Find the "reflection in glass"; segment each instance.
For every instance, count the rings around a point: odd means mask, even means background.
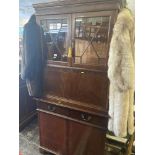
[[[103,64],[105,59],[107,55],[108,45],[108,39],[109,33],[108,35],[109,25],[109,17],[78,17],[80,18],[76,18],[75,25],[75,63],[79,63],[98,64]]]
[[[46,41],[48,48],[48,60],[63,61],[67,61],[67,50],[68,46],[67,39],[68,35],[67,37],[68,28],[67,19],[45,19],[47,20],[42,20],[41,23],[42,28],[43,28]]]

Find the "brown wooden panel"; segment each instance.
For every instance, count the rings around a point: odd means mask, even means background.
[[[76,96],[78,86],[80,78],[78,73],[76,72],[73,73],[71,70],[63,73],[64,77],[63,75],[64,79],[64,97],[68,99],[70,98],[71,99],[75,100],[77,99],[73,96]]]
[[[68,151],[69,149],[68,155],[104,155],[105,135],[105,133],[101,130],[91,127],[81,124],[75,122],[69,121],[68,133],[69,141],[69,146]]]
[[[47,67],[45,71],[44,86],[44,91],[46,92],[50,92],[54,95],[57,96],[61,96],[61,97],[65,96],[63,94],[64,89],[63,86],[64,88],[63,76],[61,71],[57,70],[53,70],[52,68],[48,67]]]
[[[82,72],[70,72],[64,73],[64,97],[66,98],[70,98],[70,99],[86,103],[91,104],[98,106],[104,107],[105,110],[107,107],[108,85],[108,78],[106,77],[102,74],[90,72],[80,71]]]
[[[63,155],[67,155],[66,150],[67,152],[67,137],[66,132],[67,134],[66,120],[62,118],[52,115],[41,112],[39,112],[39,118],[40,136],[40,145],[46,148],[58,153],[59,154]]]
[[[43,112],[39,112],[39,117],[40,137],[40,143],[41,147],[43,147],[57,153],[61,155],[104,155],[105,132],[104,130],[93,127],[77,122],[71,120],[67,120],[58,116],[55,116],[51,114],[47,114]]]
[[[98,72],[90,71],[83,69],[79,69],[58,67],[58,68],[50,66],[51,67],[48,67],[45,73],[45,92],[47,92],[55,96],[63,97],[67,99],[71,99],[77,101],[83,102],[84,105],[84,103],[91,104],[97,106],[99,106],[106,110],[107,109],[108,99],[107,100],[108,94],[108,84],[109,82],[107,77],[105,73],[103,72]]]

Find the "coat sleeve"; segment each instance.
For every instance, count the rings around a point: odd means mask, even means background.
[[[117,89],[121,91],[126,91],[124,90],[130,89],[134,87],[134,63],[133,59],[132,54],[131,44],[129,31],[127,28],[119,29],[119,25],[116,25],[114,30],[113,35],[110,46],[109,56],[108,65],[108,76],[110,81],[114,86]]]
[[[21,75],[21,77],[23,80],[30,79],[31,79],[32,73],[32,67],[35,65],[33,65],[36,55],[35,57],[35,52],[33,52],[34,47],[32,38],[31,29],[25,26],[24,28],[23,39],[23,44],[22,59]]]

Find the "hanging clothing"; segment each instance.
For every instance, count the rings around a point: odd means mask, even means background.
[[[30,19],[26,25],[24,26],[23,43],[22,61],[21,64],[21,78],[26,81],[30,97],[31,96],[38,97],[42,96],[43,90],[43,72],[44,66],[46,62],[46,52],[47,54],[46,46],[44,41],[44,37],[42,28],[36,23],[36,19],[35,15],[32,15]]]
[[[113,132],[116,136],[123,137],[127,136],[127,133],[132,134],[133,134],[134,130],[134,19],[132,15],[131,11],[126,8],[123,8],[118,15],[117,20],[114,26],[112,39],[111,41],[109,54],[108,67],[108,75],[110,82],[109,103],[109,114],[111,118],[109,120],[108,129]]]

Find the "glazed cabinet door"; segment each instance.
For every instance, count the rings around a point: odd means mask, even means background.
[[[77,64],[81,64],[86,65],[84,64],[95,65],[106,65],[108,57],[109,45],[112,30],[116,16],[116,11],[101,11],[99,12],[77,13],[72,15],[72,23],[73,27],[72,28],[72,32],[73,36],[72,37],[72,41],[74,52],[74,63]]]
[[[43,112],[39,112],[39,118],[40,142],[40,146],[44,148],[42,149],[46,149],[51,150],[52,153],[59,155],[67,155],[67,133],[66,120],[60,117],[59,117],[49,114]]]
[[[100,129],[99,129],[86,125],[71,121],[69,121],[68,130],[68,135],[69,139],[68,143],[68,151],[69,149],[68,155],[106,155],[104,154],[105,138],[105,133]]]
[[[44,35],[45,39],[44,39],[47,45],[48,51],[48,60],[51,61],[67,62],[67,58],[68,50],[71,45],[70,41],[71,33],[71,15],[67,14],[63,15],[53,15],[39,16],[37,19],[39,24],[40,24],[44,31]]]

